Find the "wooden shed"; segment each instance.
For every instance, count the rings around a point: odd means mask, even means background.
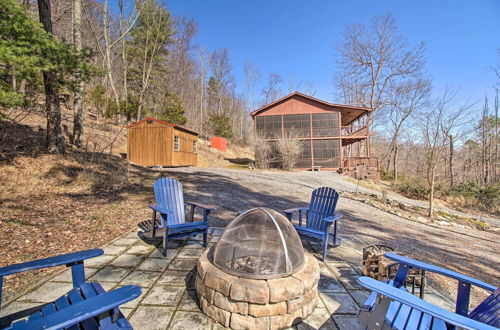
[[[144,166],[197,166],[197,145],[198,133],[177,125],[154,118],[147,118],[138,122],[131,124],[126,127],[128,132],[127,145],[127,156],[129,161]]]

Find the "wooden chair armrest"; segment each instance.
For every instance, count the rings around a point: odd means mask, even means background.
[[[0,268],[0,277],[22,272],[44,268],[48,268],[53,267],[64,265],[70,265],[75,263],[80,262],[86,259],[97,257],[104,253],[102,249],[91,249],[88,250],[70,253],[27,262],[11,265],[4,267]]]
[[[461,315],[443,309],[421,299],[408,292],[399,289],[393,286],[368,277],[360,277],[358,280],[360,284],[369,289],[393,300],[396,301],[439,319],[456,326],[468,329],[485,329],[492,330],[496,328],[480,322],[473,320]]]
[[[155,211],[156,211],[161,214],[172,214],[172,211],[168,210],[164,208],[162,208],[154,204],[150,204],[149,207]]]
[[[300,207],[296,208],[292,208],[282,211],[286,214],[290,214],[295,213],[301,211],[307,211],[310,209],[307,207]]]
[[[322,219],[325,221],[330,223],[334,223],[333,222],[338,220],[342,218],[344,216],[340,213],[336,213],[332,216],[329,216]]]
[[[428,264],[423,262],[399,255],[392,253],[385,253],[384,256],[396,262],[412,267],[423,270],[428,271],[449,277],[460,281],[466,283],[477,286],[490,291],[495,291],[497,288],[494,286],[473,278],[467,276],[444,268],[433,265]]]
[[[137,298],[141,295],[141,288],[134,285],[130,285],[89,298],[40,319],[26,322],[23,324],[16,325],[15,329],[23,330],[34,329],[53,329],[66,328],[85,320],[111,310],[127,302]]]
[[[189,205],[196,206],[194,207],[199,207],[203,209],[212,211],[213,210],[217,209],[217,207],[210,205],[200,203],[196,202],[186,201],[185,203]]]

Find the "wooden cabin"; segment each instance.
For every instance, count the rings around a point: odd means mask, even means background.
[[[303,150],[297,164],[298,169],[326,170],[335,170],[355,176],[379,180],[379,169],[378,158],[370,156],[370,132],[367,122],[372,109],[331,103],[295,92],[250,113],[254,121],[254,130],[257,135],[264,137],[271,143],[279,138],[293,138],[303,141]],[[276,155],[272,155],[272,159],[280,159]]]
[[[197,166],[197,145],[198,133],[177,125],[154,118],[147,118],[127,126],[127,156],[129,161],[144,166]]]

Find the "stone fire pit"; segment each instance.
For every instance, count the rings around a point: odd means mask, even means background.
[[[285,328],[297,323],[308,317],[317,305],[318,299],[317,287],[320,275],[318,261],[310,254],[303,251],[300,238],[288,220],[277,212],[267,209],[258,208],[247,211],[234,220],[224,231],[215,249],[204,251],[197,264],[196,288],[202,311],[211,318],[225,326],[235,329],[276,329]]]

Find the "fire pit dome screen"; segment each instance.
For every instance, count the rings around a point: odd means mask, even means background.
[[[282,215],[270,209],[264,208],[255,208],[242,213],[228,225],[222,234],[213,254],[213,263],[222,270],[235,276],[256,279],[266,279],[286,276],[296,271],[304,265],[304,252],[300,238],[290,222]]]

